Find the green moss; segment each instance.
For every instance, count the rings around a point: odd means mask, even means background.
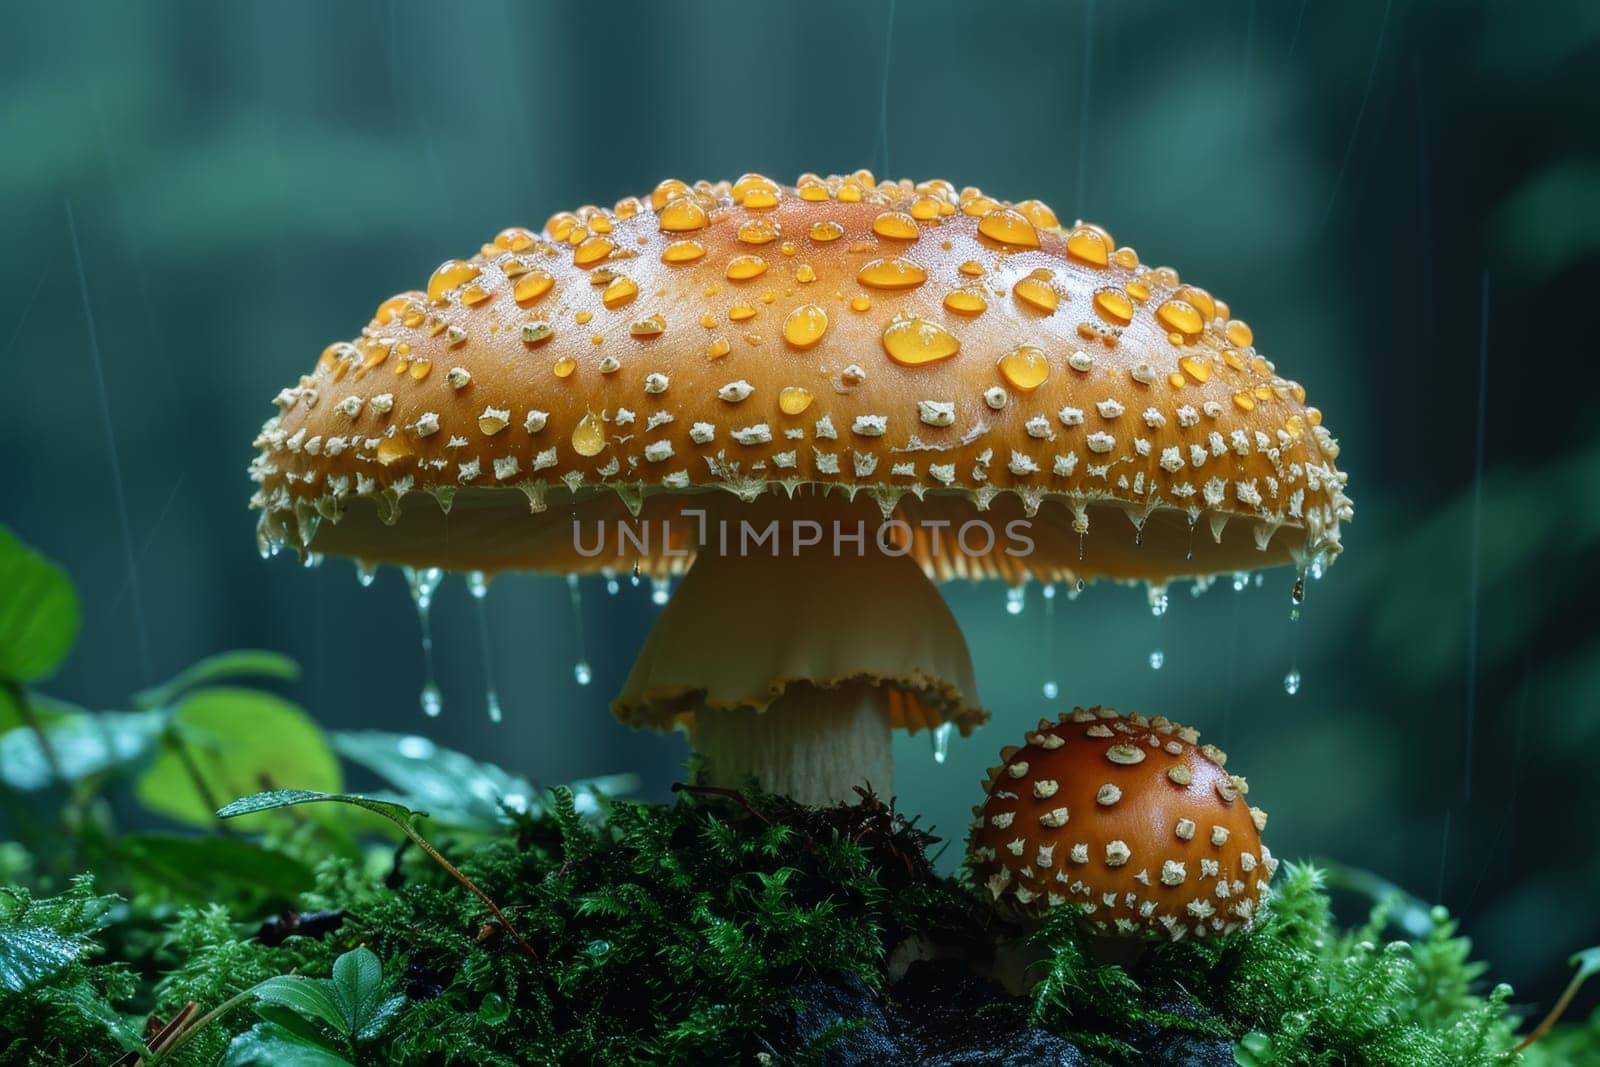
[[[570,794],[560,790],[547,813],[519,819],[509,834],[438,842],[538,951],[532,959],[499,927],[483,904],[416,850],[405,850],[386,880],[352,859],[325,859],[301,907],[342,911],[342,920],[319,936],[257,937],[261,918],[214,904],[177,912],[141,969],[164,974],[154,991],[156,1016],[167,1020],[193,1000],[203,1012],[278,974],[328,977],[339,954],[364,944],[382,961],[386,994],[407,997],[384,1031],[385,1058],[394,1062],[680,1063],[746,1061],[760,1051],[800,1061],[825,1046],[847,1046],[868,1024],[844,1014],[799,1046],[786,1022],[813,980],[846,983],[893,998],[886,965],[890,951],[913,934],[984,966],[995,943],[1025,935],[998,919],[960,882],[935,876],[922,852],[930,839],[878,801],[813,811],[774,797],[686,797],[670,807],[615,802],[603,823],[579,817]],[[1505,987],[1478,993],[1481,972],[1448,916],[1436,909],[1431,933],[1413,942],[1384,941],[1385,907],[1357,931],[1336,931],[1317,870],[1289,865],[1255,931],[1223,940],[1159,944],[1128,967],[1099,963],[1069,911],[1052,916],[1030,936],[1042,956],[1033,994],[1013,999],[994,989],[979,1014],[1014,1027],[1036,1026],[1067,1038],[1102,1063],[1147,1062],[1152,1033],[1239,1044],[1234,1055],[1245,1064],[1471,1064],[1507,1062],[1514,1040]],[[52,1034],[31,1056],[38,1063],[120,1047],[104,1017],[135,992],[130,969],[75,959],[44,983],[7,1000],[0,1030]],[[36,920],[87,948],[109,904],[81,885],[63,898],[27,905]],[[235,1037],[262,1021],[247,998],[185,1044],[172,1063],[217,1063]],[[1593,1021],[1547,1038],[1549,1049],[1600,1048],[1600,1026]],[[1540,1050],[1527,1063],[1556,1062]]]

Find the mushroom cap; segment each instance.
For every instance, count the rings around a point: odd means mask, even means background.
[[[386,299],[357,338],[328,346],[310,373],[279,394],[252,468],[264,548],[282,544],[364,560],[492,571],[510,568],[582,571],[637,564],[649,574],[683,568],[694,531],[679,515],[686,501],[729,514],[766,491],[785,490],[803,516],[808,497],[837,488],[911,524],[914,556],[931,576],[1164,579],[1334,556],[1349,508],[1335,445],[1300,385],[1279,375],[1226,304],[1164,267],[1151,268],[1093,224],[1064,225],[1038,200],[1012,204],[941,181],[880,183],[860,172],[784,186],[754,174],[723,183],[664,181],[648,197],[553,215],[542,231],[508,228],[469,259],[446,261],[421,290]],[[667,523],[668,539],[591,556],[575,552],[570,522],[632,517]],[[984,518],[994,527],[1030,518],[1034,548],[1023,558],[955,539],[962,522]]]
[[[1165,719],[1095,707],[1061,715],[1057,723],[1041,720],[1023,748],[1003,750],[1004,764],[991,769],[969,838],[967,861],[976,880],[1001,907],[1031,915],[1061,904],[1080,904],[1092,928],[1117,937],[1208,936],[1249,928],[1278,864],[1260,838],[1267,814],[1245,803],[1246,781],[1225,771],[1226,755],[1213,746],[1199,744],[1198,732]]]

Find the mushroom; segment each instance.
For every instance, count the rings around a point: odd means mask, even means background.
[[[1052,722],[1041,719],[1022,748],[1006,747],[1002,764],[989,770],[984,803],[976,806],[966,859],[976,881],[999,905],[1026,917],[1066,903],[1081,905],[1086,922],[1098,933],[1127,938],[1222,935],[1250,927],[1278,864],[1261,838],[1267,813],[1247,804],[1248,783],[1225,770],[1227,756],[1213,745],[1199,745],[1199,733],[1165,718],[1080,707]]]
[[[664,181],[647,197],[553,215],[541,231],[508,228],[472,257],[442,263],[424,289],[386,299],[358,338],[328,346],[311,373],[280,393],[253,463],[261,545],[423,568],[675,574],[692,565],[613,707],[626,723],[690,729],[712,780],[736,784],[747,774],[806,799],[833,799],[864,779],[889,789],[889,727],[971,729],[983,720],[964,643],[929,580],[996,577],[1012,583],[1104,577],[1153,581],[1333,558],[1349,508],[1334,441],[1296,383],[1279,375],[1226,305],[1165,267],[1151,268],[1097,225],[1064,225],[1038,200],[1011,204],[941,181],[880,183],[863,172],[782,185],[756,174],[724,183]]]

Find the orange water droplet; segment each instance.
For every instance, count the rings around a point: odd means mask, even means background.
[[[710,344],[707,349],[707,354],[709,358],[714,360],[726,356],[729,352],[731,348],[730,343],[724,338],[719,337]]]
[[[518,227],[512,227],[501,231],[496,237],[494,243],[497,248],[509,250],[515,252],[521,252],[531,248],[534,242],[534,237],[528,230]]]
[[[1234,394],[1232,398],[1234,404],[1241,410],[1245,412],[1253,411],[1256,405],[1255,399],[1247,392],[1241,391]]]
[[[1180,373],[1174,372],[1168,375],[1168,381],[1170,386],[1175,389],[1179,389],[1183,388],[1188,384],[1186,378]]]
[[[1195,356],[1184,356],[1179,359],[1180,368],[1197,383],[1204,383],[1208,381],[1211,373],[1210,365],[1200,358]]]
[[[463,305],[470,307],[482,305],[492,300],[494,293],[473,282],[462,289],[460,298]]]
[[[914,218],[908,213],[897,211],[886,211],[877,215],[872,224],[872,231],[882,237],[895,239],[910,240],[917,238],[921,232]]]
[[[949,292],[944,299],[943,304],[946,309],[957,314],[970,317],[979,315],[988,308],[987,301],[978,289],[959,289]]]
[[[671,199],[690,193],[689,187],[682,180],[668,178],[661,181],[652,192],[650,198],[652,210],[660,211]]]
[[[1067,239],[1066,250],[1070,258],[1097,268],[1103,268],[1108,265],[1110,249],[1108,243],[1097,230],[1087,226],[1079,226],[1070,232]]]
[[[783,328],[783,336],[790,345],[799,349],[810,348],[820,341],[828,327],[828,318],[824,309],[817,304],[805,304],[794,309],[786,318]]]
[[[747,304],[738,304],[729,309],[728,316],[731,321],[744,321],[754,317],[757,313],[757,309]]]
[[[1131,298],[1138,303],[1142,304],[1149,299],[1150,291],[1146,284],[1139,282],[1130,282],[1126,287],[1126,291]]]
[[[999,205],[993,200],[980,194],[976,194],[969,197],[964,196],[961,205],[961,209],[964,214],[971,216],[983,216],[997,209]]]
[[[531,305],[550,291],[554,284],[554,277],[548,272],[541,270],[531,270],[518,279],[513,290],[514,301],[523,306]]]
[[[574,263],[581,267],[590,265],[600,261],[612,252],[616,247],[614,243],[605,237],[591,236],[578,245],[574,253]]]
[[[1041,349],[1028,345],[1022,345],[998,360],[998,369],[1003,379],[1014,388],[1022,392],[1033,392],[1048,378],[1050,368],[1048,359]]]
[[[760,174],[751,173],[741,176],[731,187],[730,192],[734,201],[750,208],[765,208],[775,206],[779,191],[777,183]]]
[[[837,198],[840,202],[851,203],[859,203],[863,197],[863,191],[860,184],[853,180],[847,179],[838,187]]]
[[[1249,347],[1253,342],[1253,331],[1249,325],[1241,320],[1234,319],[1227,322],[1225,329],[1225,334],[1230,343],[1243,347]]]
[[[606,447],[606,436],[604,424],[592,411],[587,411],[585,415],[574,428],[571,439],[574,450],[581,456],[590,457],[597,455]]]
[[[410,299],[410,294],[400,294],[385,301],[379,306],[374,316],[379,325],[386,325],[393,321],[400,313]]]
[[[844,228],[839,223],[832,221],[822,221],[814,224],[809,231],[811,239],[818,242],[830,242],[843,236]]]
[[[1059,221],[1053,210],[1047,205],[1037,199],[1029,199],[1015,205],[1015,209],[1036,227],[1049,229],[1059,227]]]
[[[811,391],[801,387],[791,386],[783,389],[779,395],[779,408],[786,415],[799,415],[808,409],[814,400]]]
[[[1191,342],[1197,338],[1203,330],[1204,322],[1199,311],[1191,304],[1183,300],[1169,299],[1157,307],[1155,316],[1159,324],[1172,335],[1179,336],[1182,341]]]
[[[1096,311],[1106,321],[1118,326],[1124,326],[1131,323],[1133,308],[1128,296],[1121,288],[1109,287],[1097,290],[1094,294],[1093,303]]]
[[[1013,290],[1016,297],[1027,306],[1047,314],[1054,312],[1058,307],[1059,295],[1049,283],[1039,278],[1030,276],[1018,281]]]
[[[378,461],[385,467],[415,455],[415,447],[407,436],[398,433],[391,436],[382,438],[379,442],[376,453]]]
[[[563,356],[554,363],[552,367],[553,373],[559,378],[566,378],[571,376],[575,372],[577,364],[575,360],[570,356]]]
[[[819,202],[828,200],[830,196],[826,183],[817,178],[802,180],[797,187],[799,198],[808,202]]]
[[[1036,228],[1026,217],[1013,209],[1003,208],[986,213],[980,220],[978,230],[984,236],[1012,247],[1039,248],[1039,240]]]
[[[967,260],[962,263],[958,269],[963,274],[972,277],[980,277],[985,273],[985,269],[982,264],[974,260]]]
[[[741,281],[753,279],[764,273],[768,268],[767,262],[761,256],[749,255],[739,255],[731,258],[725,270],[725,277],[731,281]]]
[[[476,265],[460,260],[448,260],[437,268],[430,278],[427,288],[427,296],[433,300],[441,300],[446,292],[478,277],[480,270]]]
[[[697,240],[681,240],[670,243],[663,251],[660,258],[663,263],[671,265],[680,265],[696,261],[706,254],[705,246]]]
[[[717,320],[710,312],[703,314],[700,320],[700,324],[707,329],[711,329],[715,327]]]
[[[903,366],[914,367],[941,361],[956,355],[960,348],[960,340],[937,323],[913,316],[900,316],[891,322],[882,336],[882,343],[891,360]]]
[[[1162,266],[1155,268],[1153,274],[1159,284],[1171,287],[1176,287],[1180,280],[1178,272],[1174,268]]]
[[[1206,290],[1190,285],[1183,285],[1174,294],[1175,298],[1186,302],[1193,306],[1201,315],[1203,322],[1208,322],[1216,317],[1216,305],[1214,300]]]
[[[410,377],[416,381],[421,381],[426,379],[431,371],[432,361],[426,358],[418,358],[410,363],[408,369]]]
[[[551,216],[546,222],[545,229],[556,241],[566,241],[571,234],[578,226],[578,220],[575,215],[568,212],[561,212]]]
[[[589,219],[588,224],[591,232],[599,234],[604,234],[612,232],[614,228],[612,221],[607,217],[603,215],[596,215]]]
[[[705,211],[699,204],[689,197],[677,197],[667,202],[660,212],[658,222],[661,229],[668,232],[686,232],[703,228],[708,225],[708,217]]]
[[[741,242],[751,244],[765,244],[774,240],[780,233],[780,227],[774,220],[764,217],[747,220],[740,225],[737,231],[737,237]]]
[[[1112,255],[1111,260],[1117,266],[1124,269],[1132,269],[1138,265],[1137,253],[1133,248],[1125,246],[1116,250]]]
[[[871,305],[870,298],[864,295],[856,295],[850,302],[850,306],[853,311],[860,312],[864,312],[870,309]]]
[[[1313,426],[1320,426],[1323,420],[1323,416],[1319,408],[1309,407],[1306,410],[1306,420]]]
[[[940,202],[935,198],[928,196],[921,196],[912,203],[909,212],[913,219],[920,221],[932,221],[940,216]]]
[[[638,295],[638,286],[632,279],[625,277],[618,277],[605,289],[602,295],[602,302],[606,308],[617,308],[630,302]]]
[[[1236,370],[1243,371],[1247,369],[1247,365],[1241,354],[1232,348],[1222,349],[1221,356],[1226,364]]]
[[[897,290],[914,288],[926,282],[926,272],[917,264],[899,257],[872,259],[857,272],[857,281],[869,287],[888,290]]]
[[[810,283],[815,281],[817,276],[815,271],[808,263],[802,263],[796,268],[795,275],[796,280],[801,283]]]

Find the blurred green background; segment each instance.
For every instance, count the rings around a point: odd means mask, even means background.
[[[1152,618],[1143,590],[1098,586],[1047,607],[1037,587],[1013,616],[999,586],[949,587],[995,721],[935,764],[926,736],[899,739],[899,802],[945,834],[952,867],[981,770],[1041,714],[1096,701],[1193,722],[1226,748],[1272,819],[1268,840],[1280,855],[1333,857],[1449,905],[1520,999],[1547,1001],[1565,978],[1567,953],[1600,939],[1600,651],[1591,598],[1600,580],[1600,432],[1590,392],[1600,276],[1600,4],[1570,2],[1128,3],[537,3],[8,3],[0,43],[0,368],[0,520],[74,573],[85,603],[84,637],[51,692],[104,708],[205,654],[238,645],[281,649],[306,665],[293,696],[328,726],[415,730],[544,782],[631,768],[661,798],[687,755],[680,737],[629,733],[605,709],[655,613],[647,588],[583,581],[582,631],[593,684],[576,684],[579,637],[561,577],[497,579],[487,600],[489,654],[508,717],[486,721],[483,647],[467,590],[452,580],[435,604],[443,717],[421,716],[417,626],[399,573],[362,590],[342,560],[311,570],[257,558],[245,468],[271,396],[364,322],[378,302],[512,224],[540,225],[552,211],[644,192],[659,179],[855,170],[951,180],[1103,223],[1122,241],[1230,301],[1285,373],[1305,383],[1341,443],[1358,514],[1342,558],[1290,624],[1287,572],[1235,594],[1226,580],[1199,598],[1176,586],[1165,618]]]

